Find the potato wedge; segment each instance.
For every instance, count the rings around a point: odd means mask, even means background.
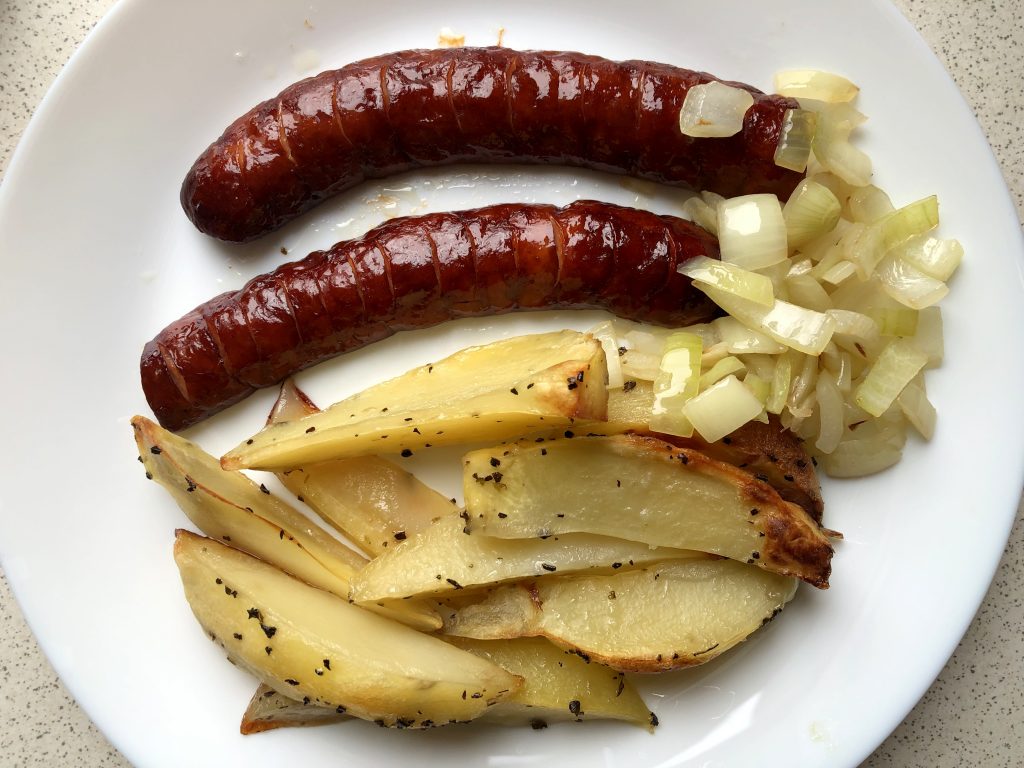
[[[351,599],[357,603],[389,601],[419,596],[439,596],[451,590],[486,586],[550,574],[602,569],[610,571],[626,566],[648,564],[659,560],[706,557],[705,553],[651,546],[647,544],[585,533],[571,533],[543,539],[501,539],[477,534],[465,535],[466,520],[456,516],[441,520],[416,536],[406,540],[373,560],[352,579]]]
[[[695,434],[690,438],[656,435],[676,445],[701,451],[710,457],[742,468],[769,483],[785,500],[801,506],[817,523],[821,524],[824,505],[819,482],[812,459],[797,436],[783,426],[777,416],[769,415],[767,424],[755,420],[747,423],[722,440],[714,443],[708,443]]]
[[[371,556],[377,556],[399,541],[413,536],[441,517],[457,515],[459,510],[452,500],[444,497],[392,462],[377,456],[362,456],[335,460],[276,473],[281,482],[326,521]],[[283,386],[267,423],[275,423],[303,417],[320,411],[289,378]]]
[[[193,523],[209,536],[219,539],[275,565],[310,584],[347,600],[352,576],[367,563],[366,559],[340,542],[295,509],[286,504],[242,473],[221,470],[218,460],[191,442],[164,429],[145,417],[135,416],[132,422],[140,457],[149,477],[166,489]],[[401,605],[371,608],[418,628],[432,630],[440,627],[440,616],[427,604],[407,601]]]
[[[177,532],[174,553],[188,602],[203,629],[225,649],[234,663],[247,669],[284,696],[309,698],[310,702],[392,727],[415,728],[472,720],[522,686],[522,680],[490,662],[456,648],[440,640],[355,606],[336,596],[310,586],[257,559],[215,541],[181,530]]]
[[[646,433],[677,445],[701,451],[710,457],[745,469],[752,474],[763,475],[783,498],[804,508],[817,523],[821,524],[824,506],[819,482],[812,459],[797,436],[783,426],[777,416],[769,414],[767,424],[755,420],[747,423],[720,441],[709,443],[696,435],[686,438],[651,432],[649,422],[654,401],[653,384],[645,381],[627,381],[626,386],[609,390],[607,422],[577,421],[576,433],[583,435],[613,435],[627,432]],[[548,435],[554,437],[556,433],[548,431]]]
[[[655,722],[649,709],[634,687],[622,673],[597,664],[589,664],[576,654],[570,654],[543,638],[517,638],[502,640],[483,640],[451,636],[444,638],[457,647],[486,659],[524,679],[523,687],[483,714],[482,721],[514,725],[526,723],[539,727],[550,722],[607,719],[621,720],[652,727]]]
[[[735,467],[710,459],[702,453],[644,436],[622,435],[529,443],[471,452],[464,459],[464,493],[472,532],[503,538],[527,538],[577,532],[612,536],[654,545],[703,551],[755,564],[766,570],[799,578],[817,587],[827,588],[833,550],[827,537],[802,508],[784,501],[768,484]],[[500,456],[497,468],[491,460]]]
[[[542,636],[586,659],[624,671],[652,673],[704,663],[742,641],[770,619],[795,595],[797,581],[728,559],[693,559],[661,562],[648,567],[625,570],[610,574],[581,574],[551,577],[496,589],[480,603],[462,606],[445,619],[445,633],[482,639]]]
[[[297,420],[272,424],[222,457],[224,469],[250,468],[280,470],[348,456],[415,451],[436,445],[511,438],[550,425],[570,426],[576,419],[605,419],[607,399],[605,384],[607,373],[603,349],[595,338],[571,330],[516,337],[477,347],[469,347],[445,359],[370,388],[323,411]]]
[[[260,683],[243,714],[240,726],[240,734],[249,735],[284,727],[306,727],[330,724],[352,719],[349,715],[337,712],[337,710],[285,697],[266,684]]]
[[[486,711],[477,721],[514,726],[529,725],[536,729],[546,727],[550,722],[611,719],[641,724],[652,728],[655,721],[642,698],[622,673],[598,664],[589,664],[577,655],[568,653],[542,638],[518,638],[507,640],[478,640],[451,636],[443,639],[459,648],[491,661],[506,670],[523,678],[525,682],[521,688]],[[260,684],[243,716],[241,731],[245,735],[282,727],[314,726],[339,722],[351,718],[332,709],[286,698],[267,686]]]

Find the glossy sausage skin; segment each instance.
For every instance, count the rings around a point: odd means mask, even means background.
[[[711,75],[645,61],[614,62],[594,56],[567,52],[520,52],[504,48],[454,48],[399,52],[358,62],[296,83],[236,120],[196,161],[183,183],[180,202],[199,230],[226,241],[249,241],[277,228],[327,197],[364,181],[415,168],[459,162],[550,163],[598,169],[731,196],[750,193],[774,193],[786,199],[802,175],[775,165],[774,158],[786,110],[799,106],[794,99],[765,95],[747,85],[728,83],[749,90],[755,98],[740,133],[730,138],[690,138],[679,132],[678,115],[689,87],[715,80]]]
[[[682,219],[591,201],[579,201],[561,209],[542,205],[499,205],[473,210],[394,219],[355,240],[345,241],[251,280],[240,291],[221,294],[168,326],[144,347],[141,363],[142,388],[159,422],[168,429],[182,429],[301,369],[407,329],[427,327],[457,317],[490,315],[519,310],[563,308],[600,308],[626,318],[666,325],[684,325],[717,316],[719,310],[675,268],[698,254],[718,258],[718,245],[713,235]]]

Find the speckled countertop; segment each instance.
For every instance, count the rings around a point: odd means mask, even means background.
[[[1021,509],[994,581],[977,617],[954,655],[928,693],[896,731],[864,764],[873,768],[958,768],[962,766],[1010,767],[1024,765],[1024,645],[1024,522]],[[896,4],[919,30],[954,77],[992,144],[1020,212],[1024,214],[1024,125],[1024,28],[1019,19],[1019,0],[896,0]],[[128,765],[68,695],[27,628],[5,580],[0,580],[0,766],[92,766],[107,768]],[[100,17],[113,5],[113,0],[38,1],[6,0],[0,4],[0,174],[37,104],[65,62]]]

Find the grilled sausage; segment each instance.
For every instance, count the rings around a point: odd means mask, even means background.
[[[459,162],[548,163],[585,167],[718,192],[727,196],[759,192],[788,196],[802,175],[775,165],[774,158],[786,110],[799,106],[794,99],[765,95],[747,85],[728,83],[749,90],[756,100],[746,114],[742,131],[730,138],[691,138],[679,132],[679,113],[689,87],[715,80],[711,75],[645,61],[614,62],[594,56],[565,52],[519,52],[503,48],[457,48],[405,51],[369,59],[301,81],[237,119],[196,161],[182,185],[181,202],[188,216],[202,232],[227,241],[248,241],[275,229],[327,197],[367,180],[414,168]]]
[[[455,317],[492,315],[517,310],[561,308],[600,308],[626,318],[666,325],[683,325],[715,317],[719,310],[675,268],[696,255],[719,256],[715,237],[683,219],[591,201],[580,201],[561,209],[543,205],[499,205],[468,211],[394,219],[353,240],[343,242],[250,280],[240,291],[221,294],[168,326],[144,347],[141,363],[142,387],[159,422],[168,429],[182,429],[299,370],[341,353],[354,350],[404,329],[427,327]]]

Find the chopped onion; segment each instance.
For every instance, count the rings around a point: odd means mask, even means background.
[[[692,87],[687,91],[680,114],[679,123],[681,132],[685,135],[693,137],[726,137],[735,135],[742,130],[745,112],[753,105],[754,98],[748,91],[715,81]]]
[[[882,218],[895,210],[894,206],[886,193],[873,184],[853,189],[847,202],[850,217],[854,222],[870,223]]]
[[[892,212],[878,222],[882,235],[882,244],[886,252],[906,242],[915,236],[923,234],[935,228],[939,222],[938,206],[937,197],[933,195],[909,204]]]
[[[629,350],[656,356],[660,359],[664,351],[669,332],[659,329],[634,327],[622,334],[623,345]]]
[[[925,392],[923,376],[919,375],[908,384],[897,398],[897,402],[908,421],[925,439],[931,440],[934,434],[937,418],[936,410],[929,400]]]
[[[775,366],[774,374],[771,380],[771,389],[765,405],[767,412],[775,414],[781,414],[786,404],[789,395],[792,377],[792,363],[789,355],[779,357]]]
[[[788,299],[800,305],[820,312],[824,312],[832,308],[832,302],[827,292],[811,274],[787,277],[786,283]]]
[[[788,401],[791,410],[795,413],[803,407],[807,398],[813,394],[819,373],[818,361],[814,356],[802,355],[797,358],[799,369],[792,381]]]
[[[788,257],[786,225],[778,198],[770,194],[756,194],[737,197],[726,200],[718,207],[718,231],[722,260],[750,270],[760,269],[783,261]]]
[[[774,157],[774,161],[777,166],[800,172],[805,172],[811,153],[811,148],[817,122],[817,115],[813,111],[801,109],[789,109],[784,115],[781,133]]]
[[[715,207],[710,206],[700,196],[694,196],[687,199],[682,206],[682,212],[689,220],[711,233],[717,235],[717,211]]]
[[[826,454],[819,459],[819,464],[826,473],[832,477],[845,478],[860,477],[877,473],[898,463],[902,456],[902,450],[874,440],[850,439],[841,442],[832,453]]]
[[[839,444],[845,430],[843,416],[843,395],[836,383],[833,379],[827,376],[819,376],[816,385],[816,396],[819,420],[819,429],[815,447],[823,453],[831,453]]]
[[[831,73],[810,69],[778,71],[773,79],[776,93],[786,96],[813,99],[831,103],[852,101],[857,95],[860,89],[844,77]]]
[[[832,266],[821,276],[821,280],[837,287],[857,273],[857,268],[851,261],[841,260],[836,263]]]
[[[728,356],[720,360],[713,365],[711,369],[701,375],[699,381],[699,390],[703,390],[709,387],[726,376],[738,374],[746,371],[746,367],[744,363],[737,358],[732,356]]]
[[[627,351],[620,356],[621,367],[624,378],[635,379],[645,381],[654,381],[659,373],[661,356],[632,349]]]
[[[864,116],[844,103],[839,104],[818,104],[812,105],[818,112],[818,122],[812,145],[814,155],[824,168],[833,173],[844,181],[855,186],[864,186],[870,183],[872,172],[872,165],[869,157],[850,143],[849,136],[853,129],[865,120]],[[812,106],[808,101],[802,100],[801,106]]]
[[[797,247],[833,230],[840,217],[841,205],[833,192],[828,187],[806,178],[796,188],[783,208],[783,215],[786,225],[789,247]]]
[[[717,336],[730,354],[779,354],[785,351],[786,347],[765,334],[751,329],[734,317],[727,316],[716,319],[713,323]]]
[[[703,439],[709,442],[715,442],[728,435],[747,422],[758,417],[762,410],[762,403],[736,376],[727,376],[690,400],[684,405],[683,410],[686,417]]]
[[[589,333],[600,342],[605,353],[607,365],[608,377],[607,387],[612,388],[621,388],[625,382],[620,361],[619,346],[614,326],[611,321],[605,321],[590,329]]]
[[[945,240],[927,236],[913,238],[900,247],[896,255],[925,274],[939,281],[947,281],[959,266],[964,254],[963,248],[959,241],[951,239]]]
[[[905,387],[920,371],[928,361],[928,356],[910,341],[897,337],[885,347],[855,391],[854,402],[861,408],[873,416],[881,416],[893,403]]]
[[[842,309],[831,309],[826,312],[834,319],[836,334],[849,336],[866,341],[873,341],[879,336],[880,330],[876,321],[871,317],[863,313]]]
[[[883,290],[890,296],[906,306],[915,309],[922,309],[935,304],[947,295],[949,289],[945,283],[925,274],[910,264],[897,257],[889,256],[879,265],[878,274]]]
[[[759,401],[763,406],[767,401],[771,388],[770,383],[754,373],[749,373],[743,378],[743,383]]]
[[[763,332],[783,345],[811,355],[818,355],[831,338],[834,328],[834,321],[826,314],[806,309],[784,301],[776,300],[770,309],[723,292],[715,287],[693,283],[707,294],[716,304],[748,327]]]
[[[649,427],[656,431],[685,437],[692,435],[693,428],[683,412],[683,405],[697,394],[701,372],[701,357],[703,342],[700,336],[684,332],[678,332],[670,335],[665,345],[665,352],[660,362],[658,375],[653,382],[655,395]]]
[[[915,346],[927,355],[928,359],[927,367],[935,367],[941,364],[944,356],[943,324],[941,310],[938,306],[932,306],[919,311],[917,329],[914,339]]]
[[[869,310],[869,315],[876,321],[881,335],[886,336],[914,336],[917,330],[918,318],[918,311],[903,307],[894,308],[873,308]]]
[[[724,291],[764,306],[770,306],[774,300],[774,291],[772,282],[768,277],[742,268],[734,264],[724,262],[704,256],[699,256],[688,261],[678,267],[677,272],[691,278],[716,287]]]

